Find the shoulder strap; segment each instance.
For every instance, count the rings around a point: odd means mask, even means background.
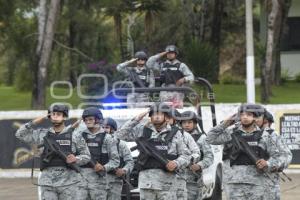
[[[195,142],[197,142],[201,136],[203,134],[200,133],[198,134],[193,134],[191,135],[193,138]]]
[[[266,130],[269,134],[271,134],[275,131],[273,129],[270,129]]]
[[[143,132],[143,133],[142,137],[146,139],[150,139],[152,134],[152,130],[150,128],[146,127],[144,127]]]
[[[104,139],[106,135],[106,132],[102,133],[100,135],[100,142],[99,143],[100,151],[102,154],[102,146],[104,142]]]
[[[165,137],[165,140],[167,143],[171,142],[176,133],[179,131],[179,128],[175,126],[172,126],[170,131],[169,131]]]
[[[117,142],[117,149],[119,155],[120,146],[119,148],[120,140],[118,137]]]
[[[82,132],[82,136],[85,140],[86,142],[87,140],[87,134],[89,133],[85,132]]]
[[[174,65],[179,69],[176,70],[179,70],[181,63],[182,62],[179,62]]]

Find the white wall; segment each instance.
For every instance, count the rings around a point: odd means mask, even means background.
[[[300,51],[290,51],[288,52],[282,52],[281,55],[282,72],[287,71],[290,77],[296,77],[294,76],[300,73]],[[300,0],[292,0],[292,4],[289,11],[289,17],[299,17],[300,15]]]
[[[289,11],[289,15],[287,16],[292,17],[299,17],[300,15],[300,1],[298,0],[292,0],[292,3]]]
[[[298,52],[281,52],[281,59],[282,69],[282,73],[288,73],[289,77],[294,77],[299,74],[300,74],[300,51],[296,51]]]

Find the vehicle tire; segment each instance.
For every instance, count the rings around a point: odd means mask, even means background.
[[[218,168],[215,180],[215,186],[213,190],[212,196],[208,199],[211,200],[222,200],[222,171],[220,167],[218,167]]]

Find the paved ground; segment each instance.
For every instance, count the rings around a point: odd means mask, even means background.
[[[32,184],[30,179],[28,178],[0,178],[0,199],[11,200],[36,200],[37,198],[37,186],[36,186]],[[291,182],[283,182],[281,186],[282,196],[281,200],[291,200],[300,199],[300,174],[290,174],[289,176],[294,180]]]

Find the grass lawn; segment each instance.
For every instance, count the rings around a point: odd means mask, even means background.
[[[31,101],[31,92],[20,92],[16,91],[13,87],[0,86],[0,96],[1,102],[0,107],[0,111],[11,110],[29,110]],[[229,103],[246,102],[246,85],[226,85],[214,84],[213,87],[217,103]],[[273,95],[270,104],[298,103],[300,103],[300,83],[293,82],[289,82],[282,86],[273,87]],[[64,101],[70,103],[75,107],[81,103],[81,99],[77,95],[76,90],[74,90],[73,94],[70,99],[64,100],[57,100],[51,97],[49,88],[48,90],[46,102],[47,106],[54,102],[58,101],[62,102]],[[57,95],[67,95],[68,91],[65,89],[60,88],[56,88],[54,92]],[[260,103],[260,88],[256,86],[256,101]],[[197,90],[201,90],[201,88],[196,87]]]
[[[1,86],[0,89],[0,97],[1,101],[0,106],[0,111],[15,110],[28,110],[30,109],[31,101],[31,92],[19,92],[13,87]],[[66,100],[61,99],[57,100],[52,98],[50,94],[50,90],[48,88],[47,93],[46,101],[47,107],[52,104],[51,103],[59,101],[60,102],[65,102],[63,101],[70,103],[74,106],[77,106],[81,101],[77,96],[76,91],[74,91],[72,97]],[[68,95],[68,90],[59,88],[54,89],[54,94],[58,96],[60,95],[64,95],[64,96]]]
[[[246,86],[244,85],[227,85],[215,84],[214,83],[213,88],[215,94],[216,102],[219,103],[231,103],[246,102]],[[289,82],[281,86],[275,86],[272,88],[273,96],[272,95],[271,100],[270,104],[283,104],[288,103],[286,104],[295,103],[300,103],[300,83],[293,82]],[[258,85],[256,88],[256,102],[260,102],[260,88]]]

